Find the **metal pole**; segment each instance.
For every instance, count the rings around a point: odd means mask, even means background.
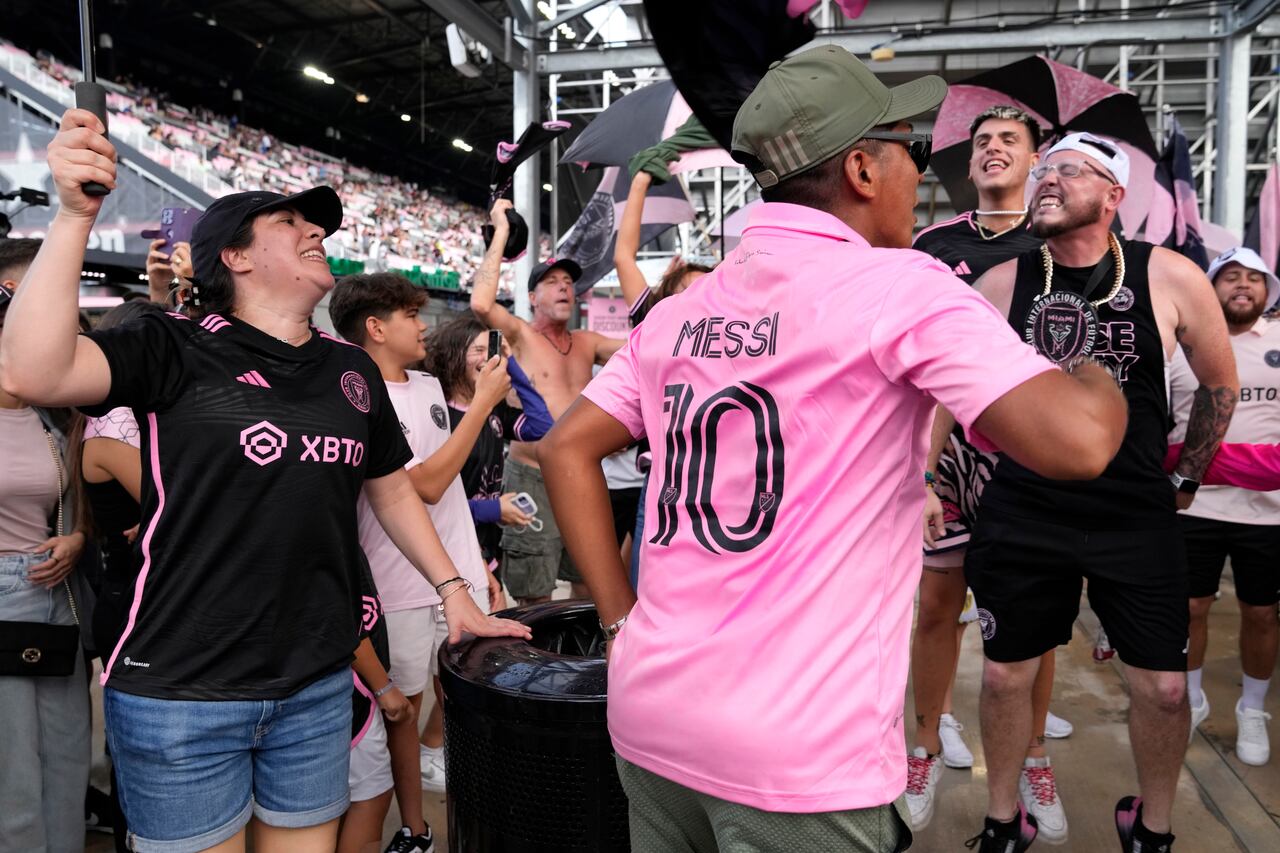
[[[1251,36],[1246,33],[1223,39],[1220,46],[1219,77],[1217,109],[1217,128],[1216,163],[1218,167],[1213,202],[1213,220],[1237,235],[1243,235],[1248,148],[1249,79]]]
[[[525,217],[530,233],[530,246],[525,255],[514,263],[514,313],[525,320],[531,319],[531,314],[526,283],[535,263],[539,262],[541,225],[540,219],[541,201],[540,157],[532,157],[517,170],[513,183],[515,208]],[[513,71],[513,139],[517,138],[530,123],[540,119],[540,82],[535,59],[538,43],[530,32],[519,31],[516,36],[528,52],[529,62],[525,69]],[[531,29],[535,28],[539,15],[536,0],[526,0]]]
[[[1129,45],[1121,45],[1119,49],[1118,72],[1118,86],[1123,91],[1129,91]],[[1121,0],[1120,7],[1122,11],[1121,16],[1122,21],[1128,19],[1129,0]]]
[[[80,0],[79,7],[79,16],[83,81],[92,83],[96,81],[94,33],[93,23],[89,0]]]

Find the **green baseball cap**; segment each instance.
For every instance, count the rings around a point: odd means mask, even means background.
[[[733,128],[731,156],[749,168],[762,188],[768,188],[787,178],[807,171],[842,151],[877,125],[893,124],[937,107],[947,94],[947,84],[940,76],[925,76],[890,89],[883,84],[867,66],[845,49],[823,44],[773,64],[738,111]]]

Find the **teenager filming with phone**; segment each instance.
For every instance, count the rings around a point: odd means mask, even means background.
[[[9,313],[10,332],[0,339],[0,385],[6,393],[44,405],[77,405],[93,416],[125,404],[139,414],[143,468],[139,577],[124,634],[108,659],[103,677],[106,729],[135,850],[243,850],[250,820],[259,853],[333,850],[339,817],[347,809],[352,677],[349,668],[360,628],[356,499],[363,492],[399,550],[439,589],[458,577],[404,468],[410,455],[376,366],[362,350],[325,336],[308,322],[319,301],[334,285],[321,240],[341,225],[343,208],[333,190],[322,186],[288,197],[266,192],[236,193],[216,200],[197,223],[192,243],[195,277],[193,318],[160,313],[105,332],[76,335],[74,322],[84,251],[103,199],[85,194],[83,183],[116,184],[116,153],[100,120],[84,110],[68,110],[47,152],[61,207]],[[468,595],[450,595],[444,604],[450,634],[530,636],[526,626],[485,616]]]
[[[522,530],[534,520],[533,513],[517,505],[517,492],[502,492],[505,461],[504,446],[507,441],[537,441],[550,429],[552,419],[543,399],[514,358],[507,358],[507,370],[521,405],[517,408],[504,399],[494,407],[476,438],[461,474],[484,556],[497,575],[502,578],[502,528]],[[501,332],[488,329],[474,316],[462,315],[437,329],[427,338],[426,369],[440,381],[448,404],[448,413],[453,430],[457,430],[475,403],[476,387],[495,336],[501,341]],[[506,343],[502,340],[501,353],[509,353]],[[542,512],[550,512],[550,507],[539,507]],[[528,600],[517,597],[522,604]]]

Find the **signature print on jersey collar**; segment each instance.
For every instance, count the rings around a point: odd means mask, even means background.
[[[370,394],[367,382],[361,374],[355,371],[347,371],[340,377],[340,386],[348,401],[358,410],[363,413],[368,413],[370,409]]]

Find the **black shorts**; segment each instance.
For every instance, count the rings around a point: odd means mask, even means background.
[[[616,538],[620,547],[628,534],[632,534],[635,530],[641,487],[620,489],[609,489],[609,497],[613,515]]]
[[[985,507],[969,546],[965,566],[967,582],[974,592],[987,658],[997,662],[1014,662],[1033,659],[1070,640],[1084,579],[1088,579],[1088,597],[1112,645],[1126,664],[1155,671],[1185,671],[1189,628],[1188,576],[1181,530],[1172,518],[1168,528],[1137,530],[1087,530],[1004,514]]]
[[[1230,557],[1237,598],[1244,604],[1258,606],[1273,606],[1280,602],[1280,525],[1254,525],[1198,518],[1180,513],[1178,517],[1184,535],[1190,576],[1189,593],[1192,598],[1210,597],[1217,592],[1226,559]]]

